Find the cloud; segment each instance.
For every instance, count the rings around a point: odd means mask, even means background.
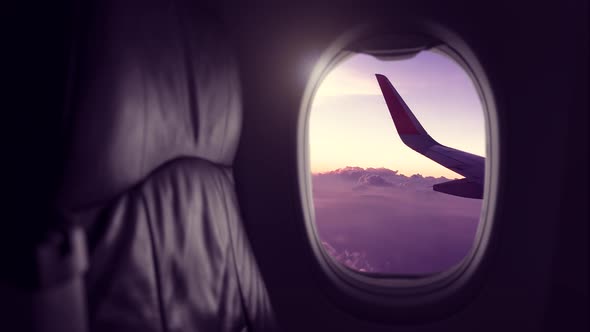
[[[366,253],[362,252],[350,252],[345,249],[343,251],[339,251],[332,246],[327,242],[323,241],[322,244],[324,248],[328,254],[342,264],[352,269],[362,272],[377,272],[373,266],[371,266],[366,257]]]
[[[461,261],[471,248],[478,223],[482,200],[466,199],[433,191],[431,185],[451,180],[446,178],[425,177],[419,174],[406,176],[385,168],[374,168],[346,167],[329,172],[312,175],[313,190],[317,230],[326,250],[339,261],[350,268],[372,272],[403,274],[422,274],[442,271]]]
[[[391,186],[393,185],[382,177],[382,176],[374,174],[363,174],[357,181],[357,183],[355,187],[353,187],[353,190],[365,189],[372,186],[385,187]]]
[[[314,174],[314,180],[321,181],[331,179],[336,179],[355,182],[358,187],[378,186],[383,187],[391,186],[404,187],[431,187],[435,184],[452,180],[444,177],[437,178],[430,176],[425,177],[420,174],[414,174],[408,177],[396,171],[385,168],[370,168],[352,167],[348,166],[337,170],[322,173]]]

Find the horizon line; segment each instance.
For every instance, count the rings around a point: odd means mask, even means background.
[[[399,170],[393,170],[386,167],[369,167],[365,168],[358,166],[344,166],[346,167],[337,168],[329,171],[321,172],[314,172],[312,171],[310,172],[312,176],[317,175],[323,175],[334,172],[338,170],[342,170],[348,168],[358,168],[364,170],[362,171],[366,171],[369,169],[383,169],[395,172],[395,175],[399,175],[407,177],[410,177],[414,175],[418,175],[424,177],[424,178],[429,177],[436,178],[434,179],[441,178],[451,180],[456,179],[460,179],[460,177],[456,177],[451,179],[441,175],[442,176],[424,175],[419,173],[415,173],[411,175],[407,175],[403,173],[399,172]]]

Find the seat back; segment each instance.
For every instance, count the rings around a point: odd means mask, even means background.
[[[234,188],[232,165],[241,129],[241,101],[238,72],[228,40],[222,33],[222,26],[208,12],[184,2],[159,0],[127,1],[96,1],[89,10],[88,27],[75,52],[69,110],[65,117],[69,131],[64,177],[57,203],[61,212],[72,223],[84,226],[87,235],[89,266],[86,278],[89,327],[93,331],[265,331],[274,329],[272,309],[241,220]]]

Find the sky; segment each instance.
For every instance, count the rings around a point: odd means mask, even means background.
[[[406,274],[419,275],[440,272],[458,264],[472,248],[481,213],[482,200],[458,197],[433,191],[432,186],[461,176],[439,165],[404,145],[396,131],[374,74],[379,73],[387,76],[420,122],[433,138],[442,144],[485,157],[485,138],[483,109],[472,81],[459,65],[441,53],[425,51],[410,59],[392,62],[380,61],[368,55],[356,55],[348,58],[331,71],[319,87],[312,104],[309,128],[310,156],[316,228],[325,250],[339,262],[357,271],[402,275]]]
[[[387,76],[417,118],[433,138],[442,144],[485,157],[485,137],[483,109],[472,81],[458,64],[442,53],[431,51],[424,51],[407,60],[383,61],[368,55],[353,55],[342,62],[327,75],[316,92],[311,109],[309,129],[310,159],[312,173],[326,172],[347,166],[374,167],[386,167],[407,175],[418,173],[427,176],[458,178],[462,177],[406,147],[398,136],[374,75],[378,73]]]

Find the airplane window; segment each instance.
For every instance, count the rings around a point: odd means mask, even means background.
[[[485,166],[486,140],[483,107],[473,82],[463,68],[446,54],[437,50],[428,50],[408,59],[386,61],[364,54],[356,54],[345,59],[326,76],[317,90],[312,103],[309,127],[310,163],[317,235],[327,253],[344,266],[363,273],[381,275],[421,276],[444,271],[460,263],[469,253],[473,246],[482,206]]]

